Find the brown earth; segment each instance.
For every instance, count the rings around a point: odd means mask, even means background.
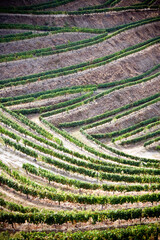
[[[0,6],[2,7],[15,6],[13,7],[21,6],[25,6],[44,3],[51,1],[49,0],[11,0],[7,1],[5,0],[1,0],[0,2]]]
[[[76,0],[74,1],[61,6],[59,6],[55,8],[48,9],[46,10],[59,11],[75,11],[79,9],[80,8],[91,6],[94,6],[102,4],[106,2],[106,0],[80,0],[82,1],[78,0]]]
[[[55,125],[58,125],[59,123],[76,121],[86,119],[103,113],[107,111],[109,111],[134,102],[147,97],[153,95],[157,93],[157,91],[160,91],[160,85],[159,83],[160,77],[155,78],[155,79],[148,81],[144,83],[137,84],[133,86],[123,88],[119,90],[117,90],[98,99],[88,104],[82,105],[82,106],[69,111],[67,113],[63,114],[62,113],[51,116],[46,119],[51,122]]]
[[[160,0],[156,0],[158,1],[153,2],[152,6],[159,5],[160,5]]]
[[[31,223],[15,224],[14,225],[14,230],[11,224],[4,224],[2,229],[4,229],[1,231],[6,231],[10,232],[15,233],[15,231],[22,231],[29,232],[33,231],[48,232],[67,232],[73,233],[79,231],[85,232],[86,231],[95,231],[99,230],[100,231],[105,230],[109,230],[122,228],[126,228],[130,226],[156,224],[159,222],[159,218],[154,217],[148,218],[143,217],[142,219],[136,218],[137,219],[125,220],[124,219],[120,220],[112,221],[109,219],[104,220],[100,222],[96,222],[94,225],[92,219],[87,222],[82,222],[74,223],[68,222],[61,225],[57,224],[49,225],[45,224],[41,224],[41,223],[36,225]]]
[[[0,89],[0,96],[13,96],[69,86],[78,85],[94,84],[116,81],[141,74],[148,70],[160,62],[160,44],[156,44],[143,50],[131,55],[124,57],[105,65],[65,76],[12,87]],[[24,62],[28,64],[25,70],[25,65],[17,65],[23,72],[27,72],[30,67],[28,63],[31,64],[31,73],[42,68],[46,70],[49,66],[61,66],[61,62],[65,62],[64,65],[80,62],[84,59],[94,58],[105,55],[123,48],[129,44],[133,45],[139,41],[144,41],[149,32],[150,37],[157,36],[159,29],[159,25],[149,27],[144,30],[138,28],[137,32],[130,32],[130,35],[121,34],[111,42],[107,41],[106,45],[97,45],[92,47],[82,49],[73,53],[74,57],[71,52],[59,56],[55,55],[50,57],[38,58],[39,60],[46,59],[46,63],[42,62],[40,67],[34,58],[33,62],[29,60],[6,63],[4,64],[7,69],[4,74],[11,70],[11,77],[17,74],[16,73],[20,74],[19,69],[16,68],[16,64]],[[80,108],[73,110],[73,114],[73,119],[82,119],[113,109],[151,95],[159,91],[160,87],[159,82],[160,76],[147,82],[124,88],[109,94]],[[138,14],[123,15],[125,12],[119,13],[108,13],[98,14],[94,14],[83,16],[65,16],[61,15],[53,16],[31,16],[27,19],[25,15],[18,18],[19,15],[15,16],[17,23],[22,22],[21,18],[25,18],[32,23],[43,25],[70,25],[102,27],[121,24],[121,22],[134,21],[139,18]],[[10,201],[20,202],[24,205],[36,206],[41,209],[66,210],[96,210],[139,208],[149,207],[158,205],[160,202],[133,203],[128,203],[111,205],[107,204],[103,206],[99,204],[94,205],[65,202],[52,201],[48,199],[41,199],[37,197],[28,196],[5,186],[1,186],[1,192],[6,194]],[[1,224],[1,231],[8,229],[12,231],[20,230],[31,231],[29,230],[50,231],[69,231],[101,229],[112,228],[127,227],[127,225],[145,224],[153,222],[160,222],[159,218],[147,218],[117,221],[105,220],[100,223],[93,225],[91,219],[86,223],[66,223],[62,225],[30,224],[26,222],[22,225],[14,224],[14,230],[11,225],[6,223]],[[96,182],[100,184],[106,183],[97,178],[93,179],[90,177],[62,170],[56,171],[56,167],[45,163],[40,162],[40,157],[35,164],[33,158],[7,147],[1,145],[0,158],[5,164],[8,163],[11,168],[15,168],[30,179],[45,187],[57,185],[57,189],[61,189],[60,184],[52,181],[49,185],[47,180],[37,176],[32,176],[22,171],[22,164],[28,161],[36,165],[41,165],[50,171],[75,179],[83,179],[87,182]],[[155,116],[159,116],[160,110],[160,102],[158,102],[122,118],[89,130],[88,131],[102,132],[122,129],[141,121]],[[78,148],[78,152],[97,159],[97,156],[93,155],[82,148],[80,149],[65,138],[52,131],[41,123],[38,115],[29,118],[43,127],[49,132],[52,132],[54,137],[58,135],[59,139],[64,139],[64,146],[74,151]],[[81,132],[76,136],[76,131],[78,132],[79,128],[72,130],[68,129],[69,133],[84,143],[91,147],[95,144],[95,149],[99,151],[112,156],[117,156],[107,150],[102,149],[96,144],[91,141],[80,136]],[[150,154],[143,154],[143,150],[140,145],[140,149],[134,147],[126,149],[127,153],[140,156],[141,157],[154,158],[153,152],[147,152]],[[55,98],[46,100],[36,101],[37,106],[55,104]],[[48,0],[22,0],[22,5],[33,4],[50,1]],[[40,48],[42,45],[35,42],[31,44],[32,40],[25,44],[26,49]],[[18,123],[23,127],[33,132],[30,128],[16,119],[8,113],[4,115]],[[120,194],[122,193],[117,191],[108,193],[104,191],[103,195],[130,195],[134,196],[134,192]],[[149,18],[151,11],[141,10],[137,11],[142,19],[141,12],[144,11],[143,18]],[[80,2],[95,4],[104,0],[80,0]],[[19,0],[11,0],[11,5],[21,4]],[[73,186],[67,189],[67,185],[64,185],[64,191],[72,192]],[[71,122],[70,114],[70,110],[68,114],[64,113],[64,120],[69,118]],[[124,149],[110,143],[108,146],[122,150]],[[127,186],[136,184],[134,183],[121,182],[119,183]],[[55,120],[61,121],[62,114],[55,116]],[[50,42],[53,40],[48,40],[48,45],[44,42],[44,46],[55,46]],[[76,188],[77,193],[83,194],[84,190]],[[27,107],[34,106],[35,103],[20,105],[22,106],[27,105]],[[34,141],[38,144],[37,140],[25,136],[25,138]],[[142,195],[142,192],[135,192],[135,195]],[[19,47],[20,51],[25,48],[21,45]],[[96,194],[101,195],[101,191],[97,190]],[[127,0],[127,4],[134,2],[131,0]],[[91,190],[86,191],[87,195],[91,193]],[[15,134],[16,130],[9,129]],[[113,184],[118,184],[118,182],[109,182]],[[8,14],[8,22],[11,15]],[[15,44],[13,48],[18,50]],[[61,97],[56,101],[62,101]],[[44,146],[43,142],[38,145]],[[9,180],[12,176],[7,175]],[[23,134],[18,135],[24,138]],[[96,46],[100,46],[96,51]],[[159,159],[157,154],[155,159]],[[98,92],[103,91],[99,88]],[[123,0],[120,3],[125,4]],[[60,150],[54,150],[56,153]],[[2,207],[1,210],[7,210]],[[52,61],[47,64],[48,60]],[[5,4],[3,0],[1,4]],[[60,162],[64,162],[61,158]],[[133,167],[127,165],[125,167]],[[4,171],[0,171],[2,175]],[[152,11],[153,15],[156,12]],[[130,157],[125,159],[132,159]],[[105,160],[100,158],[98,160]]]
[[[88,130],[86,131],[90,134],[103,133],[110,132],[123,129],[128,127],[145,120],[156,116],[160,116],[160,102],[157,102],[142,109],[138,111],[134,112],[119,119],[115,120],[114,119],[111,123],[107,123]]]
[[[142,3],[142,0],[141,1],[137,0],[126,0],[128,1],[124,0],[122,0],[113,7],[123,7],[130,6],[134,4],[137,4]]]
[[[39,33],[43,31],[34,31],[28,30],[14,29],[0,29],[0,36],[2,36],[10,34],[24,33],[29,32],[34,32],[34,33],[38,32]]]
[[[7,64],[7,69],[6,67],[6,63],[1,63],[0,66],[1,67],[0,74],[0,79],[4,79],[11,78],[28,75],[45,71],[51,70],[68,66],[75,65],[80,63],[94,60],[94,59],[103,57],[131,46],[155,37],[159,36],[160,30],[160,22],[156,22],[149,24],[145,25],[135,28],[129,30],[121,33],[111,38],[99,43],[92,46],[85,47],[77,50],[66,52],[59,54],[42,57],[40,57],[33,59],[27,59],[23,60],[13,61]],[[37,44],[39,47],[41,43],[39,39]],[[21,50],[23,47],[23,41],[21,41]],[[66,36],[61,35],[63,40]],[[55,38],[51,36],[52,40]],[[12,42],[9,44],[13,46]],[[5,43],[6,47],[9,45]],[[37,40],[31,40],[34,42]],[[5,45],[3,43],[2,47]],[[16,43],[13,44],[16,45]],[[18,43],[17,46],[18,48]]]
[[[7,54],[11,53],[27,51],[31,50],[44,48],[51,47],[54,49],[55,46],[57,45],[66,44],[69,42],[80,41],[78,40],[87,39],[96,36],[97,34],[90,33],[74,32],[65,32],[67,33],[52,34],[42,37],[37,37],[35,38],[22,40],[10,42],[0,43],[0,54]],[[25,31],[26,33],[26,30],[22,30]]]
[[[77,97],[81,96],[81,93],[76,93],[74,94],[69,94],[65,96],[60,96],[52,98],[49,98],[41,100],[35,101],[28,103],[21,104],[15,105],[8,107],[11,111],[12,110],[24,109],[24,108],[26,109],[38,107],[53,105],[58,103],[70,100]]]
[[[159,56],[160,48],[160,44],[156,44],[141,51],[119,59],[102,66],[90,69],[72,74],[51,79],[47,79],[45,80],[18,86],[5,88],[0,90],[0,97],[4,97],[22,95],[52,89],[77,85],[98,84],[108,82],[118,81],[129,77],[133,77],[143,73],[159,63],[160,59],[160,54]]]
[[[19,23],[26,24],[39,25],[58,26],[62,27],[65,26],[85,28],[109,28],[114,27],[118,25],[125,24],[153,17],[159,16],[159,10],[147,9],[143,10],[130,10],[118,12],[95,13],[91,14],[77,15],[43,15],[21,14],[13,14],[1,13],[0,16],[0,22],[3,23]]]
[[[54,8],[54,11],[67,11],[76,10],[81,7],[92,6],[102,4],[106,2],[106,0],[74,0],[74,1],[67,4],[65,4],[61,6]],[[14,7],[21,6],[26,6],[39,4],[44,3],[51,2],[51,0],[11,0],[8,2],[4,0],[1,0],[0,5],[1,6],[5,7],[12,6],[16,6]]]

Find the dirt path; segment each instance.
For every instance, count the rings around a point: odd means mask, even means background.
[[[113,153],[109,151],[108,151],[105,149],[103,149],[93,142],[89,140],[80,132],[80,128],[78,127],[79,128],[66,129],[69,133],[70,134],[74,137],[81,141],[83,143],[87,145],[88,146],[89,146],[98,151],[112,156],[116,156],[117,155]],[[109,160],[107,160],[105,159],[106,162],[113,163],[113,161]],[[114,162],[115,164],[122,165],[122,164]],[[105,160],[101,158],[99,158],[102,160]]]
[[[79,152],[81,154],[85,154],[87,156],[94,157],[96,156],[92,154],[87,152],[87,151],[82,150],[81,148],[72,143],[68,140],[64,138],[64,137],[52,130],[51,130],[44,125],[39,119],[39,114],[35,115],[30,116],[32,115],[29,116],[30,120],[31,120],[46,130],[53,134],[53,136],[54,136],[60,139],[63,143],[63,145],[64,147],[76,152]]]
[[[139,157],[154,158],[159,160],[160,159],[160,155],[158,151],[147,151],[144,147],[140,147],[138,146],[127,149],[123,148],[125,147],[120,147],[119,145],[115,145],[107,142],[107,146],[108,145],[119,150],[124,151],[124,152],[129,154],[138,156]],[[117,155],[105,149],[101,149],[98,145],[89,140],[80,132],[80,128],[74,128],[70,129],[67,129],[67,130],[71,135],[87,145],[95,149],[100,152],[113,156],[117,156]],[[77,151],[88,156],[94,157],[95,159],[95,155],[89,153],[89,152],[82,150],[78,147],[65,139],[60,135],[52,131],[50,132],[56,137],[63,141],[64,147],[71,149],[73,151]],[[30,118],[33,122],[34,122],[43,127],[48,131],[48,128],[44,127],[46,126],[40,122],[39,117],[40,116],[36,115]],[[105,160],[107,162],[113,163],[118,165],[122,165],[123,167],[123,164],[114,162],[110,160]],[[99,159],[104,161],[104,160],[105,159]]]
[[[133,146],[130,148],[131,147],[123,148],[125,147],[121,148],[118,149],[120,149],[124,152],[128,154],[144,158],[155,159],[156,159],[160,161],[160,153],[157,151],[148,150],[144,147],[139,145],[135,146]],[[113,147],[115,147],[114,145]]]
[[[54,174],[56,175],[60,175],[66,177],[76,180],[85,181],[83,182],[97,183],[97,179],[92,178],[88,176],[83,175],[76,173],[69,172],[62,169],[61,169],[54,167],[54,165],[41,162],[42,161],[37,161],[37,163],[35,163],[34,158],[31,158],[23,154],[15,152],[9,149],[8,148],[6,152],[6,149],[0,145],[0,160],[11,167],[21,170],[24,163],[28,163],[33,165],[38,168],[40,167],[45,170],[49,171]],[[114,183],[110,181],[103,181],[103,183],[108,184],[112,184]],[[37,152],[41,155],[45,155],[44,154]],[[113,184],[118,184],[119,183],[115,183]]]

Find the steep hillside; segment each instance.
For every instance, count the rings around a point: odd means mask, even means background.
[[[100,240],[123,239],[160,239],[160,233],[160,56],[160,11],[159,1],[155,0],[104,0],[62,0],[50,1],[44,0],[24,1],[13,1],[1,1],[0,8],[0,139],[0,239],[17,240],[24,239],[28,240],[49,239],[87,240],[96,239]]]

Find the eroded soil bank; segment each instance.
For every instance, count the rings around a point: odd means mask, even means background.
[[[160,48],[160,44],[156,44],[141,51],[119,59],[115,61],[99,67],[93,68],[65,76],[58,77],[35,82],[17,86],[13,87],[9,87],[2,90],[0,90],[0,97],[4,97],[22,95],[42,91],[64,87],[69,87],[75,85],[79,85],[98,84],[108,82],[118,81],[127,78],[136,76],[143,73],[158,64],[160,60],[160,54],[159,56]]]
[[[3,7],[13,6],[16,7],[21,6],[25,6],[44,3],[51,1],[49,0],[11,0],[7,1],[5,0],[1,0],[0,2],[0,6]]]
[[[144,83],[137,84],[133,86],[123,88],[115,91],[100,98],[99,98],[92,102],[88,104],[86,104],[62,114],[58,114],[48,117],[47,119],[55,125],[58,125],[59,123],[77,121],[85,119],[90,118],[103,113],[107,111],[109,111],[134,102],[144,98],[148,97],[157,93],[157,91],[160,91],[160,87],[159,80],[160,82],[160,77],[155,78],[155,79],[148,81]]]
[[[87,33],[77,32],[79,33],[73,32],[69,32],[67,33],[51,34],[47,36],[39,37],[28,39],[10,42],[2,43],[0,43],[0,54],[7,54],[11,53],[22,52],[31,50],[44,48],[51,47],[54,49],[55,46],[58,45],[65,44],[76,41],[80,41],[79,40],[91,38],[97,35],[98,34]],[[26,33],[26,30],[22,30],[25,31]]]
[[[77,97],[81,96],[81,93],[77,93],[73,94],[69,94],[65,96],[65,95],[60,96],[52,98],[45,99],[31,102],[22,104],[14,105],[9,107],[10,110],[14,110],[25,109],[23,108],[28,109],[37,107],[47,106],[56,104],[66,101],[73,99]]]
[[[107,1],[105,0],[80,0],[82,1],[78,0],[74,0],[73,2],[70,2],[64,5],[49,9],[46,9],[50,11],[50,10],[55,11],[75,11],[79,9],[80,8],[91,6],[95,6],[98,5],[103,4]]]
[[[0,73],[0,79],[4,79],[11,78],[28,75],[50,70],[61,68],[78,64],[84,62],[90,62],[95,59],[100,58],[119,51],[150,39],[159,36],[160,28],[160,22],[153,23],[137,27],[121,33],[95,45],[86,47],[76,50],[53,55],[35,58],[32,58],[10,62],[8,63],[6,69],[6,63],[1,63],[0,66],[1,68]],[[76,40],[76,36],[74,38],[74,34],[70,35],[71,34],[66,34],[66,38],[62,34],[59,38],[55,36],[55,41],[54,36],[46,37],[46,44],[52,46],[52,41],[54,50],[54,42],[57,42],[61,38],[67,41],[67,37],[71,39],[72,35],[74,40]],[[42,45],[40,39],[38,40],[33,40],[38,46]],[[32,41],[25,40],[26,45]],[[21,41],[21,48],[23,45],[23,41]],[[3,49],[4,44],[1,48]]]
[[[19,23],[25,24],[40,25],[57,26],[64,27],[64,26],[84,28],[109,28],[128,23],[135,22],[140,20],[149,18],[159,16],[160,11],[158,10],[153,10],[147,9],[145,10],[130,10],[118,12],[95,13],[91,14],[77,15],[43,15],[21,14],[10,14],[4,13],[0,14],[0,22],[3,23],[14,23],[12,24]]]
[[[138,111],[132,113],[121,118],[116,120],[116,123],[114,120],[113,122],[104,124],[88,130],[86,131],[90,134],[103,133],[115,131],[123,129],[133,125],[137,123],[153,117],[158,116],[160,115],[160,102],[157,102],[142,109]]]

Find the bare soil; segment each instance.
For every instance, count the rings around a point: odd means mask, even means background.
[[[49,9],[46,10],[61,11],[75,11],[79,9],[80,8],[91,6],[94,6],[102,4],[106,2],[106,0],[84,0],[78,1],[80,0],[75,0],[75,1],[68,3],[64,5]]]
[[[122,0],[113,7],[123,7],[130,6],[134,4],[138,4],[142,2],[143,1],[135,0],[126,0],[128,1],[124,0]]]
[[[32,32],[37,33],[44,32],[42,31],[35,31],[29,30],[15,29],[0,29],[0,36],[4,36],[10,34],[16,34],[21,33]]]
[[[12,42],[4,43],[0,43],[0,54],[7,54],[11,53],[22,52],[31,50],[44,48],[51,47],[53,48],[54,50],[56,45],[67,44],[67,43],[81,40],[90,38],[96,36],[97,34],[90,33],[86,33],[78,32],[79,33],[73,32],[65,32],[67,33],[52,34],[48,35],[48,36],[32,38],[32,39],[21,40]],[[12,29],[11,32],[12,34]]]
[[[146,149],[144,146],[138,145],[139,146],[135,145],[136,146],[132,145],[131,147],[126,146],[128,147],[126,148],[118,145],[110,144],[109,145],[122,151],[128,154],[133,155],[138,157],[142,157],[151,159],[155,159],[160,160],[160,152],[156,151],[152,149]]]
[[[155,6],[156,4],[156,6],[160,4],[160,0],[157,0],[153,2],[152,5],[153,6]]]
[[[5,97],[22,95],[59,88],[79,85],[96,84],[117,81],[136,76],[145,72],[160,62],[160,44],[155,44],[143,50],[99,67],[94,68],[68,75],[6,88],[0,89],[0,98]],[[50,56],[8,62],[0,64],[0,79],[12,78],[73,65],[105,56],[159,35],[160,29],[160,24],[157,22],[126,31],[104,42],[77,50]],[[71,193],[82,195],[111,196],[136,196],[154,192],[150,191],[117,192],[108,192],[100,189],[94,190],[81,189],[65,184],[50,182],[45,178],[28,173],[22,168],[23,163],[30,163],[37,167],[50,171],[51,173],[90,183],[120,185],[128,186],[140,183],[131,183],[100,180],[98,176],[94,178],[76,172],[66,171],[55,166],[42,161],[41,156],[52,156],[34,149],[38,155],[37,159],[34,158],[10,147],[4,146],[2,139],[3,134],[1,132],[0,141],[0,160],[12,169],[16,170],[23,176],[38,184],[36,188],[41,189],[51,187],[56,189],[48,189],[48,191]],[[0,23],[19,23],[50,26],[60,26],[98,28],[108,28],[152,17],[159,16],[160,10],[154,10],[145,9],[141,10],[136,10],[78,15],[48,15],[16,14],[0,14]],[[65,113],[46,118],[56,125],[62,122],[80,120],[92,117],[147,97],[152,95],[160,91],[159,76],[147,82],[124,88],[113,92],[90,103]],[[27,206],[38,207],[43,214],[43,209],[58,211],[63,210],[75,211],[88,210],[96,211],[138,208],[150,207],[159,205],[160,201],[154,202],[146,202],[128,203],[111,205],[111,204],[102,205],[98,204],[80,204],[69,202],[60,202],[27,195],[1,184],[0,189],[0,196],[6,200]],[[140,219],[112,221],[108,219],[94,224],[92,218],[87,222],[68,222],[62,225],[30,224],[26,221],[23,225],[15,224],[0,223],[0,232],[8,230],[12,232],[23,230],[26,231],[38,231],[75,232],[78,230],[84,231],[96,229],[102,230],[110,228],[118,228],[141,224],[146,224],[160,222],[160,218],[153,217],[148,219],[144,218]],[[41,37],[0,44],[0,53],[5,54],[49,47],[55,48],[56,45],[89,38],[96,35],[88,33],[62,33],[45,37]],[[103,133],[122,129],[128,127],[146,119],[156,116],[160,116],[160,102],[158,102],[121,118],[88,130],[87,133]],[[151,149],[145,148],[140,144],[127,147],[111,143],[108,139],[105,144],[126,153],[140,157],[153,158],[160,161],[160,153]],[[77,146],[57,133],[45,126],[40,120],[38,114],[29,116],[30,119],[61,140],[66,148],[96,159],[102,160],[102,164],[106,162],[114,163],[110,160],[101,158]],[[126,159],[131,159],[131,157],[123,157],[99,146],[94,142],[88,139],[80,131],[80,127],[67,129],[69,134],[88,146],[102,153]],[[77,97],[80,93],[61,96],[18,105],[9,107],[11,109],[30,108],[51,105]],[[56,8],[54,10],[76,10],[81,7],[103,4],[106,0],[76,0],[72,2]],[[44,146],[56,153],[61,153],[72,158],[72,155],[56,149],[35,139],[1,123],[0,125],[13,133],[17,134],[22,138],[20,144],[24,146],[23,139],[29,140],[41,146]],[[18,6],[44,3],[50,0],[14,0],[6,1],[2,0],[0,6]],[[36,135],[44,137],[8,113],[4,109],[0,111],[8,118],[12,120]],[[125,6],[141,2],[142,0],[122,0],[115,6]],[[5,30],[1,29],[0,35],[4,35],[10,33],[26,32],[26,30]],[[65,161],[63,158],[54,157],[54,159],[69,165],[75,165]],[[11,174],[11,176],[1,169],[0,174],[6,176],[7,179],[13,179]],[[118,166],[135,167],[115,162]],[[103,91],[100,89],[94,93],[94,96]],[[150,183],[141,183],[142,186],[146,185],[150,187]],[[0,210],[10,211],[1,206]],[[77,160],[82,160],[78,157],[74,157]],[[42,188],[37,188],[39,184]],[[159,193],[158,189],[154,193]],[[12,139],[13,143],[17,141]]]
[[[81,95],[81,93],[77,93],[73,94],[69,94],[65,96],[60,96],[52,98],[49,98],[41,100],[31,102],[22,104],[14,105],[9,107],[7,107],[11,110],[26,109],[34,108],[39,107],[52,105],[62,102],[69,100],[70,100],[77,97]]]
[[[44,3],[51,1],[49,0],[10,0],[9,2],[5,0],[1,0],[0,2],[0,6],[5,7],[12,6],[16,7],[21,6],[25,6]]]
[[[159,10],[144,9],[142,10],[131,10],[114,12],[98,13],[89,14],[77,15],[43,15],[21,14],[10,14],[4,13],[0,14],[0,22],[3,23],[18,23],[20,22],[24,24],[40,25],[57,26],[63,27],[65,26],[74,27],[74,26],[82,28],[109,28],[124,24],[133,22],[148,18],[159,16]]]
[[[106,123],[104,124],[88,130],[87,131],[89,134],[102,133],[110,132],[123,129],[133,125],[137,123],[153,117],[158,116],[159,116],[160,104],[160,102],[158,102],[144,108],[123,117],[119,119],[114,120],[110,123]]]
[[[86,47],[76,50],[48,56],[35,58],[31,58],[23,60],[13,61],[8,64],[6,69],[6,63],[1,63],[0,66],[1,67],[0,74],[0,79],[15,78],[13,77],[23,76],[36,73],[74,65],[84,62],[92,62],[94,59],[103,57],[121,50],[131,46],[155,37],[159,36],[160,28],[160,23],[158,22],[153,23],[134,28],[124,32],[104,41],[94,45]],[[52,45],[47,46],[53,46],[53,50],[54,48],[52,41],[54,41],[54,35],[49,37],[44,37],[41,39],[46,38],[45,42]],[[14,45],[12,43],[8,44],[2,44],[2,52],[4,45],[8,50],[11,49],[6,46],[14,46],[20,47],[15,41]],[[38,38],[36,43],[36,40],[32,40],[32,43],[38,46],[41,46],[41,42],[39,38]],[[23,49],[23,45],[31,42],[31,41],[24,40],[26,41],[21,41],[21,50]],[[65,39],[65,35],[61,34],[60,38]],[[43,43],[41,47],[47,47]],[[70,36],[74,36],[73,34]]]
[[[47,79],[45,80],[18,86],[5,88],[5,90],[0,90],[0,97],[5,97],[21,95],[26,94],[53,89],[64,87],[69,87],[75,85],[99,84],[101,83],[117,81],[127,78],[136,76],[143,73],[159,63],[160,59],[159,53],[160,49],[160,44],[156,44],[141,51],[119,59],[105,65],[99,67],[93,68],[72,74],[51,79]],[[8,67],[10,63],[6,63],[6,67]]]
[[[88,104],[83,105],[77,108],[70,110],[66,113],[62,113],[47,117],[47,120],[51,122],[56,125],[63,122],[69,122],[87,119],[92,117],[103,113],[107,111],[109,111],[134,102],[144,98],[148,97],[157,93],[157,91],[160,91],[160,85],[159,83],[160,77],[151,80],[144,83],[137,84],[133,86],[122,88],[95,100]]]
[[[48,198],[43,199],[38,197],[34,197],[30,195],[29,194],[27,199],[27,195],[16,191],[13,189],[6,186],[1,186],[0,189],[1,193],[7,195],[7,197],[11,202],[16,201],[22,202],[23,200],[23,205],[26,206],[39,207],[37,208],[52,210],[58,212],[56,211],[65,210],[63,211],[70,210],[74,210],[76,209],[77,211],[86,210],[98,211],[105,210],[127,209],[136,208],[142,208],[155,206],[159,205],[160,202],[155,202],[154,201],[153,206],[151,202],[143,202],[128,203],[128,202],[121,204],[113,204],[115,205],[107,204],[103,205],[99,204],[85,204],[66,202],[61,202],[59,206],[59,201],[55,201],[47,199]],[[123,197],[123,194],[119,195]],[[141,195],[141,193],[140,193],[137,195]],[[135,197],[137,194],[137,193],[136,192]]]
[[[118,220],[114,221],[114,222],[108,219],[105,220],[101,222],[98,222],[95,224],[92,223],[92,219],[87,222],[80,222],[73,224],[69,222],[61,225],[56,224],[48,226],[49,225],[43,224],[38,224],[38,225],[26,223],[20,225],[18,224],[14,224],[14,232],[17,231],[43,231],[48,232],[52,231],[57,232],[73,232],[80,231],[99,230],[104,230],[117,228],[121,228],[121,227],[125,228],[129,226],[134,226],[136,225],[156,223],[159,222],[159,218],[153,217],[155,218],[148,218],[150,219],[145,218],[139,219],[134,219],[126,221],[127,220]],[[13,230],[12,226],[8,224],[4,224],[4,230]]]
[[[160,130],[160,125],[155,125],[157,126],[154,126],[148,129],[147,128],[140,132],[124,138],[122,140],[118,141],[116,141],[116,144],[120,144],[121,142],[122,141],[131,140],[136,138],[139,137],[143,136],[149,133],[152,133],[156,131]],[[136,143],[135,144],[131,143],[127,143],[123,146],[127,147],[125,146],[135,145],[133,146],[143,145],[144,143],[145,142],[149,140],[150,140],[150,138],[148,139],[146,141],[146,139],[139,141]],[[152,136],[151,138],[153,138]]]

